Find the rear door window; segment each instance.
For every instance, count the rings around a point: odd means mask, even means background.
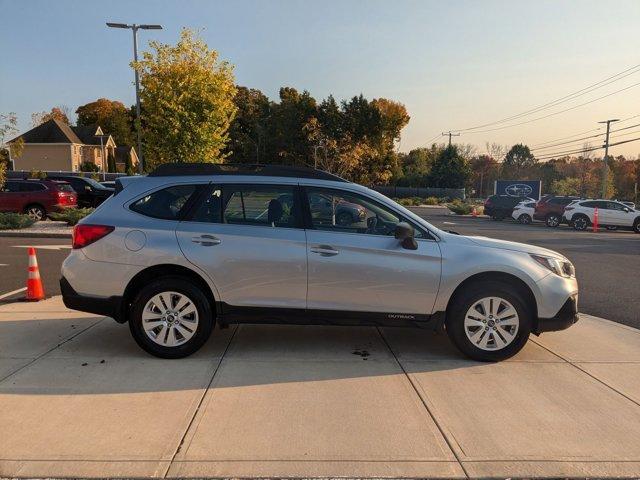
[[[31,182],[22,182],[20,185],[20,191],[23,192],[31,192],[42,191],[47,190],[45,186],[39,183]]]
[[[187,209],[188,203],[197,190],[197,185],[175,185],[149,194],[132,203],[129,208],[133,211],[149,217],[168,220],[176,220],[182,218]]]
[[[294,186],[243,185],[225,185],[222,189],[222,200],[223,204],[222,219],[224,223],[232,224],[262,226],[293,228],[300,226],[298,203]]]
[[[6,182],[2,189],[3,192],[19,192],[20,188],[20,183],[18,182],[14,182],[8,181],[10,182]]]

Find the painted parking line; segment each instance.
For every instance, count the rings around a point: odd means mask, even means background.
[[[18,293],[25,291],[27,288],[28,287],[24,287],[10,292],[5,293],[0,295],[0,300],[10,297]]]
[[[34,247],[37,251],[38,249],[45,250],[55,250],[72,249],[71,245],[14,245],[11,247],[16,248],[27,248]]]

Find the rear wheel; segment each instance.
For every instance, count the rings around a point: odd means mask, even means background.
[[[525,345],[531,332],[532,318],[531,310],[515,289],[507,284],[492,281],[470,286],[452,300],[452,305],[447,313],[446,330],[449,337],[461,352],[474,360],[485,361],[498,361],[506,359],[518,353]]]
[[[589,221],[588,217],[587,217],[583,215],[577,215],[572,221],[572,225],[575,230],[579,231],[583,231],[587,229],[589,225],[590,221]]]
[[[640,217],[634,221],[633,227],[633,231],[636,233],[640,234]]]
[[[518,218],[518,222],[526,225],[532,223],[532,219],[530,215],[526,214],[521,214]]]
[[[129,320],[130,330],[137,344],[150,354],[163,358],[181,358],[190,355],[199,349],[210,336],[214,323],[212,309],[209,301],[202,290],[184,277],[165,277],[157,280],[142,288],[134,300]]]
[[[545,223],[548,227],[558,227],[560,224],[561,219],[559,215],[555,214],[550,214],[546,216]]]
[[[44,220],[46,217],[46,211],[41,205],[33,204],[25,207],[25,213],[31,218],[37,221]]]

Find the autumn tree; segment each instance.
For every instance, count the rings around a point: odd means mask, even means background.
[[[24,141],[20,138],[15,139],[9,144],[8,142],[10,138],[18,133],[17,124],[17,115],[13,112],[6,114],[0,113],[0,168],[4,173],[10,166],[10,158],[15,158],[20,156],[24,147]],[[4,185],[4,177],[0,179],[0,186]]]
[[[158,164],[169,162],[221,162],[224,157],[224,149],[228,141],[228,131],[237,109],[234,103],[236,91],[232,67],[228,62],[219,60],[218,52],[209,48],[204,41],[190,30],[183,29],[177,45],[169,45],[154,41],[150,42],[151,52],[144,52],[142,60],[131,64],[141,75],[141,95],[145,166],[148,170]]]
[[[54,106],[49,112],[44,111],[31,114],[32,126],[35,127],[52,119],[56,119],[68,125],[70,124],[69,116],[70,112],[68,107],[64,105]]]
[[[131,128],[132,124],[130,115],[130,111],[122,102],[110,100],[105,98],[101,98],[97,100],[81,106],[76,110],[78,126],[89,126],[93,125],[100,126],[105,134],[112,135],[117,145],[133,145],[134,141],[134,136]]]

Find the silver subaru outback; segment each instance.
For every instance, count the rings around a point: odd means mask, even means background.
[[[292,167],[173,164],[161,166],[148,176],[118,179],[114,195],[74,228],[72,251],[62,266],[61,288],[66,307],[112,317],[118,322],[128,322],[134,339],[147,353],[166,358],[186,357],[201,348],[217,323],[221,328],[233,323],[267,323],[410,326],[445,330],[452,342],[467,356],[482,361],[499,361],[515,355],[525,344],[530,334],[567,328],[577,320],[578,289],[573,265],[559,253],[535,246],[442,231],[381,194],[322,171]]]

